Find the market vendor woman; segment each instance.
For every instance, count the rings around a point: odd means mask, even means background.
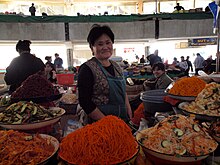
[[[113,52],[114,34],[111,29],[107,26],[101,26],[96,24],[92,26],[92,27],[87,38],[90,48],[94,57],[89,60],[80,66],[78,77],[79,102],[81,106],[86,113],[92,121],[96,121],[102,118],[107,115],[112,115],[117,116],[121,118],[125,121],[127,121],[132,117],[132,113],[126,92],[125,91],[126,83],[123,77],[122,71],[119,65],[115,62],[109,59],[112,55]]]

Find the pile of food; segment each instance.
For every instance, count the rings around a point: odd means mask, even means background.
[[[193,118],[182,116],[184,115],[173,115],[166,118],[157,124],[155,126],[141,131],[141,133],[138,133],[136,137],[141,144],[148,149],[152,150],[159,153],[178,156],[200,156],[209,154],[217,148],[218,144],[209,134],[205,132],[202,127],[195,122]]]
[[[220,121],[215,121],[217,122],[213,122],[210,127],[210,129],[209,127],[210,132],[219,143],[220,141]]]
[[[15,98],[19,99],[26,98],[45,97],[49,97],[54,95],[58,95],[59,93],[58,89],[54,88],[53,84],[49,82],[46,78],[42,76],[37,73],[30,76],[23,82],[21,86],[14,91],[11,96],[11,98]]]
[[[68,162],[68,163],[81,165],[90,164],[117,164],[125,161],[131,158],[138,153],[138,145],[133,136],[131,130],[124,121],[114,116],[109,115],[102,119],[92,124],[89,124],[67,135],[62,141],[60,145],[59,156],[64,160]]]
[[[77,98],[76,94],[68,93],[64,94],[61,98],[60,101],[65,104],[76,104],[77,100]]]
[[[184,104],[182,108],[183,109],[189,112],[195,113],[198,114],[204,114],[210,116],[220,116],[220,84],[218,84],[214,82],[211,83],[206,85],[204,89],[200,92],[196,98],[196,100],[188,104]]]
[[[0,84],[0,90],[4,88],[5,86],[5,84]]]
[[[55,149],[53,145],[46,139],[42,138],[40,134],[33,135],[16,131],[11,130],[7,131],[0,131],[0,149],[1,147],[0,154],[0,165],[14,165],[12,164],[21,165],[32,165],[37,164],[43,161],[44,161],[53,154]]]
[[[1,98],[0,96],[0,106],[6,106],[10,104],[10,97],[6,96],[2,96]]]
[[[182,96],[197,96],[204,88],[206,84],[207,83],[203,80],[195,76],[191,77],[185,77],[181,78],[176,81],[171,89],[169,89],[168,93],[173,95]]]
[[[32,103],[34,102],[21,101],[20,102],[12,104],[3,111],[0,114],[0,123],[9,124],[20,124],[35,123],[41,121],[47,120],[55,117],[61,114],[62,113],[61,109],[57,108],[59,109],[50,110],[46,109],[38,104]]]

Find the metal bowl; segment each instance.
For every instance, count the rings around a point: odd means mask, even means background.
[[[123,165],[134,164],[135,161],[140,151],[140,147],[136,141],[137,145],[137,150],[131,157],[124,161],[123,162],[113,163],[111,164]],[[59,155],[59,156],[62,160],[64,163],[65,164],[69,165],[73,165],[76,163],[70,162],[69,162],[66,160],[62,158],[63,157]]]
[[[157,158],[155,159],[161,159],[162,161],[167,163],[168,160],[170,165],[171,164],[182,165],[183,163],[192,162],[196,162],[204,159],[208,157],[209,155],[210,154],[199,156],[178,156],[167,154],[157,152],[147,148],[139,141],[138,142],[142,147],[143,151],[147,157],[153,156]]]
[[[190,115],[194,115],[196,120],[205,121],[215,121],[220,118],[220,116],[212,116],[203,114],[199,114],[191,112],[188,111],[183,108],[183,106],[189,104],[189,102],[183,102],[178,105],[178,109],[182,111],[185,115],[190,116]]]
[[[181,96],[170,94],[168,94],[168,96],[174,99],[180,100],[183,101],[194,101],[196,98],[196,96]]]
[[[220,74],[216,74],[214,73],[207,76],[212,79],[216,82],[220,82]]]
[[[39,163],[38,164],[38,165],[42,165],[47,163],[50,159],[51,158],[53,157],[58,150],[59,148],[59,142],[55,137],[48,135],[44,134],[40,134],[41,137],[45,139],[50,143],[53,145],[54,149],[53,153],[47,158]]]

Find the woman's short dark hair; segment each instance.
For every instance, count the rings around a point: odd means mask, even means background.
[[[30,51],[30,47],[31,41],[27,40],[19,40],[16,45],[16,50],[18,53],[18,50],[26,51]]]
[[[90,47],[94,46],[95,41],[101,36],[104,34],[108,35],[110,38],[113,44],[114,42],[114,34],[110,28],[109,26],[105,25],[102,26],[97,24],[95,24],[92,26],[87,38],[87,42],[88,42]]]
[[[158,70],[166,71],[165,70],[165,66],[162,62],[158,62],[154,64],[153,63],[152,70],[154,70],[157,66]]]

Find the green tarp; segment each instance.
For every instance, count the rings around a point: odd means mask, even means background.
[[[139,15],[116,15],[96,16],[91,15],[85,16],[48,16],[44,17],[40,16],[31,16],[11,15],[0,15],[0,22],[27,22],[38,23],[42,22],[46,23],[57,22],[106,22],[124,22],[143,21],[152,20],[156,18],[161,19],[169,19],[171,20],[176,19],[180,20],[205,19],[212,19],[213,17],[211,13],[199,12],[197,13],[169,13],[159,14]]]

